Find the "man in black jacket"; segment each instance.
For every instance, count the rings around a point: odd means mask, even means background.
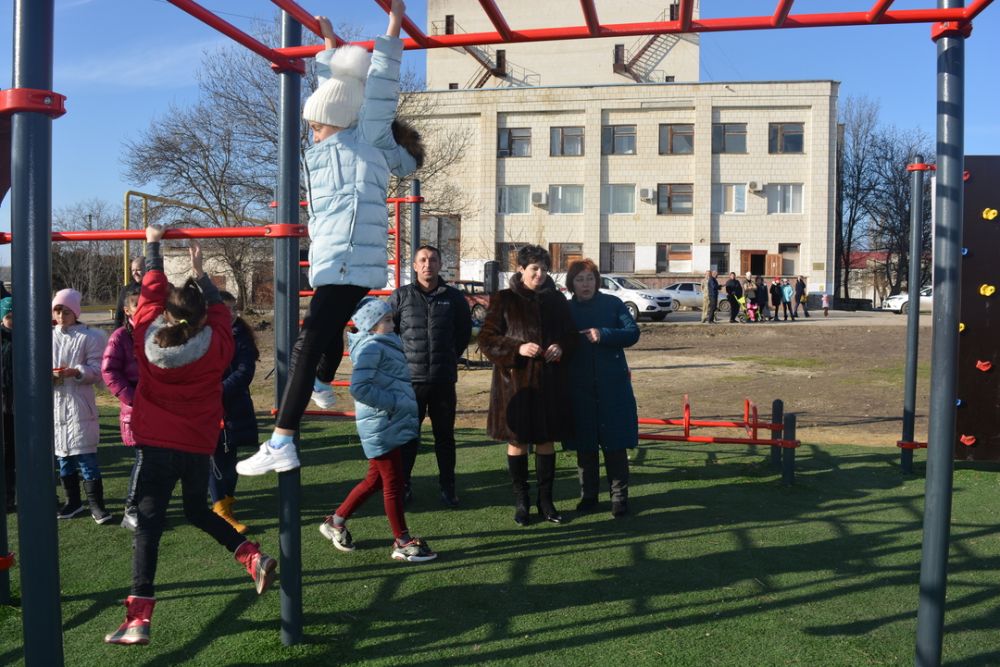
[[[740,308],[738,300],[743,294],[743,289],[739,281],[736,277],[735,272],[730,272],[729,278],[725,284],[725,288],[730,309],[730,323],[736,323]]]
[[[388,300],[393,309],[396,330],[401,336],[417,401],[420,422],[429,414],[432,423],[442,502],[449,507],[458,507],[455,483],[455,450],[454,427],[457,401],[455,388],[458,362],[470,341],[472,324],[470,309],[462,292],[440,280],[441,259],[440,250],[426,244],[417,250],[413,262],[417,282],[396,288]],[[410,480],[420,443],[419,437],[402,447],[405,488],[404,503],[412,499]]]

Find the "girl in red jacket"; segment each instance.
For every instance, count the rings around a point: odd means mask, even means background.
[[[181,482],[183,510],[187,519],[229,550],[251,575],[259,595],[273,582],[277,561],[261,552],[258,545],[244,539],[234,528],[208,508],[206,498],[211,455],[215,450],[223,414],[221,377],[233,358],[234,348],[230,312],[221,302],[218,291],[203,271],[200,247],[192,241],[190,251],[195,279],[189,278],[181,288],[169,285],[164,274],[159,242],[164,232],[154,225],[146,229],[146,261],[148,270],[143,278],[139,302],[134,319],[134,341],[140,376],[133,403],[132,428],[136,441],[135,501],[138,507],[138,523],[134,540],[131,595],[125,600],[126,618],[119,628],[105,637],[105,642],[117,644],[148,644],[150,633],[150,620],[155,602],[153,582],[167,507],[177,480]]]

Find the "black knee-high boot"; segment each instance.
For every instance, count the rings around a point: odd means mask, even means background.
[[[103,480],[99,478],[95,480],[84,480],[83,484],[93,519],[99,524],[104,524],[112,519],[112,515],[107,511],[104,505],[104,497]]]
[[[61,477],[61,481],[66,497],[66,501],[57,514],[57,518],[62,519],[68,519],[76,516],[85,510],[81,502],[80,485],[80,479],[78,473],[74,473]]]
[[[519,525],[528,525],[530,521],[529,510],[530,501],[529,497],[528,470],[528,455],[508,455],[508,465],[515,501],[515,510],[514,521]]]
[[[627,450],[604,451],[606,472],[609,481],[612,503],[612,515],[617,518],[623,516],[628,513],[629,462]]]
[[[536,473],[538,485],[538,499],[537,506],[539,513],[545,520],[555,523],[561,523],[563,519],[556,509],[553,502],[553,488],[555,472],[555,454],[535,454],[536,465]]]

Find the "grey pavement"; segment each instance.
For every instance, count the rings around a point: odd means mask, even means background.
[[[822,309],[810,310],[811,318],[799,317],[795,321],[763,322],[756,324],[762,326],[896,326],[906,328],[908,316],[885,311],[851,311],[829,310],[829,317],[824,317]],[[679,310],[669,315],[663,322],[673,324],[700,324],[701,312],[693,310]],[[728,313],[716,313],[717,326],[730,326]],[[931,312],[920,314],[920,327],[930,327],[932,322]],[[648,320],[641,320],[644,324]],[[706,324],[703,326],[714,326]]]

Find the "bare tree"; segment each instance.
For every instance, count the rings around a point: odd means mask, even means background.
[[[879,105],[865,97],[848,97],[840,110],[839,124],[841,129],[840,149],[838,153],[838,171],[839,179],[837,217],[836,262],[837,272],[836,282],[842,289],[842,298],[849,298],[851,257],[865,237],[870,205],[877,186],[875,172],[875,137],[878,130]]]
[[[911,261],[921,261],[921,285],[929,279],[929,265],[931,233],[929,183],[924,183],[923,209],[920,213],[921,227],[921,257],[913,258],[909,256],[911,217],[911,176],[907,169],[917,155],[931,155],[933,149],[929,138],[922,130],[899,130],[893,126],[876,133],[873,139],[873,169],[875,188],[866,204],[866,212],[870,220],[868,235],[870,248],[887,251],[882,269],[890,294],[898,294],[906,281]]]
[[[55,242],[52,249],[52,280],[54,289],[73,288],[81,292],[85,300],[95,303],[114,303],[122,283],[123,247],[118,241]],[[93,199],[56,210],[53,215],[53,231],[89,231],[113,229],[118,225],[121,218],[121,208],[102,200]]]

